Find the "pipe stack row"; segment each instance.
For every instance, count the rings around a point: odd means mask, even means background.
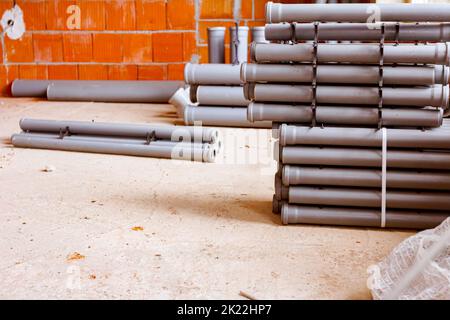
[[[449,40],[450,5],[328,4],[282,4],[269,2],[266,6],[266,38],[272,43],[252,44],[250,54],[253,63],[241,65],[241,74],[245,98],[252,101],[248,107],[248,120],[252,122],[270,121],[274,123],[275,156],[280,168],[275,176],[275,193],[273,201],[273,212],[280,213],[283,224],[296,223],[420,229],[434,227],[450,216],[450,122],[443,120],[449,108],[449,85],[450,46],[444,42]],[[379,13],[382,23],[368,24],[371,8]]]
[[[247,107],[250,101],[245,98],[240,77],[240,65],[222,64],[195,64],[187,63],[184,72],[185,81],[190,87],[189,97],[191,102],[183,108],[181,116],[183,117],[186,125],[193,125],[200,122],[205,126],[251,127],[262,128],[271,128],[272,124],[269,120],[257,123],[253,123],[247,120]]]
[[[247,62],[248,48],[248,27],[230,28],[230,53],[232,64],[225,64],[224,50],[225,27],[220,27],[208,28],[208,38],[209,64],[186,64],[184,72],[185,82],[190,86],[189,97],[190,102],[180,108],[176,102],[179,115],[184,118],[185,125],[192,125],[200,122],[204,125],[211,126],[270,128],[272,125],[270,121],[255,123],[247,120],[247,107],[250,102],[244,95],[240,74],[240,64]],[[252,28],[252,38],[254,43],[267,43],[262,35],[264,30],[260,27]]]
[[[135,124],[107,123],[83,121],[63,121],[32,119],[21,119],[20,124],[22,132],[11,137],[12,144],[16,147],[70,151],[137,156],[205,162],[214,162],[221,149],[221,142],[217,129],[207,128],[182,126]]]

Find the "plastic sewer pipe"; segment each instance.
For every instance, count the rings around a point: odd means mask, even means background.
[[[225,41],[225,35],[226,27],[212,27],[207,29],[208,35],[208,56],[209,60],[208,60],[210,64],[225,64],[225,49],[224,45]]]
[[[241,67],[241,78],[242,82],[268,82],[309,83],[313,81],[314,75],[314,69],[312,65],[290,65],[268,64],[250,64],[244,63]],[[415,86],[441,84],[446,85],[449,83],[449,67],[441,65],[436,65],[432,66],[383,66],[383,83],[386,85],[404,85]],[[316,71],[316,82],[321,83],[358,84],[378,84],[380,79],[380,70],[378,66],[336,65],[318,65]]]
[[[380,119],[380,111],[376,108],[360,107],[328,106],[317,106],[315,116],[316,122],[320,124],[336,124],[366,126],[378,126]],[[299,123],[310,124],[313,119],[313,110],[311,106],[297,106],[278,104],[268,104],[251,102],[248,106],[247,111],[247,118],[250,122],[261,121],[265,121]],[[443,109],[404,109],[400,108],[396,109],[386,108],[382,108],[381,113],[381,122],[383,126],[400,127],[437,127],[441,125],[443,120]]]
[[[245,26],[238,26],[237,37],[238,44],[237,51],[237,58],[236,55],[236,49],[233,44],[235,43],[236,39],[236,27],[234,26],[229,28],[230,42],[230,57],[231,63],[238,62],[239,64],[248,61],[248,38],[249,28]]]
[[[381,191],[380,188],[373,189],[353,188],[349,187],[307,186],[290,186],[288,191],[289,195],[289,203],[296,204],[322,205],[327,206],[329,205],[359,207],[369,207],[380,208]],[[441,211],[450,211],[450,192],[407,190],[387,190],[386,197],[386,207],[396,209],[432,210]]]
[[[260,128],[271,128],[273,124],[269,121],[251,122],[247,120],[247,108],[243,107],[233,107],[203,106],[189,106],[185,108],[184,121],[186,125],[192,125],[200,122],[204,126],[222,126],[237,127]]]
[[[108,102],[165,103],[167,103],[172,95],[180,88],[184,86],[183,81],[116,81],[108,80],[104,81],[76,80],[14,80],[12,87],[12,95],[15,97],[46,97],[50,100],[63,101],[85,101]]]
[[[407,21],[424,22],[446,22],[450,21],[450,4],[351,4],[286,4],[267,2],[265,9],[266,23],[293,22],[313,22],[317,21],[336,22],[363,22],[367,23],[383,21],[388,21],[403,22]]]
[[[418,45],[402,44],[397,46],[392,44],[384,46],[384,64],[425,64],[450,65],[450,54],[447,43],[437,43],[435,44]],[[334,63],[373,64],[379,65],[380,61],[381,52],[379,44],[335,44],[319,43],[317,47],[317,57],[318,63]],[[311,43],[293,44],[261,43],[252,43],[250,53],[252,62],[265,63],[296,62],[313,62],[314,58],[314,45]]]
[[[383,97],[382,96],[383,105],[388,106],[397,106],[422,107],[427,106],[440,107],[446,109],[449,104],[449,86],[435,85],[428,87],[382,87]],[[266,84],[259,83],[246,83],[244,86],[244,95],[246,99],[259,102],[311,103],[313,99],[313,87],[309,85]],[[367,105],[378,106],[380,98],[378,86],[367,87],[359,86],[342,86],[318,85],[316,91],[316,102],[322,104],[336,104]]]
[[[58,134],[52,133],[45,133],[23,132],[18,135],[23,136],[59,139],[82,141],[93,141],[109,143],[119,143],[140,145],[163,146],[169,146],[173,147],[176,146],[186,148],[204,148],[215,147],[219,149],[218,143],[219,145],[220,140],[214,143],[190,142],[180,142],[165,140],[156,140],[147,142],[145,138],[123,138],[115,136],[104,136],[82,135],[72,135],[60,137]]]
[[[261,26],[257,26],[259,27],[252,27],[251,30],[251,40],[252,42],[261,43],[270,43],[268,42],[270,41],[266,40],[265,33],[265,27]]]
[[[213,143],[218,140],[219,136],[218,130],[212,128],[160,125],[133,124],[111,123],[80,121],[62,121],[50,120],[28,119],[20,119],[20,128],[26,132],[54,132],[58,133],[68,131],[72,134],[99,135],[108,136],[133,137],[149,137],[153,133],[155,138],[164,140],[177,141],[209,142]]]
[[[364,208],[330,207],[306,206],[302,206],[284,203],[280,203],[281,211],[281,216],[283,224],[297,224],[295,223],[326,225],[356,226],[371,227],[380,227],[380,219],[381,221],[380,211],[376,209]],[[435,227],[444,221],[450,215],[446,212],[403,210],[396,210],[388,209],[386,212],[386,228],[393,228],[427,229]]]
[[[121,143],[102,142],[94,140],[88,140],[49,138],[39,137],[32,134],[16,134],[11,137],[12,144],[16,147],[44,149],[97,153],[124,155],[150,157],[207,162],[214,162],[217,150],[209,147],[205,143],[205,148],[196,148],[183,146],[157,145],[145,145]]]
[[[240,74],[240,65],[220,64],[198,64],[186,63],[184,70],[184,76],[185,82],[191,85],[241,85]]]
[[[281,148],[281,154],[274,153],[275,160],[280,160],[283,164],[302,165],[327,166],[334,166],[380,168],[382,164],[382,151],[377,149],[324,147],[311,146],[290,146]],[[390,149],[387,153],[387,168],[424,169],[431,169],[450,170],[450,152],[406,150]]]
[[[362,128],[352,128],[352,129],[336,127],[314,128],[282,124],[280,127],[280,145],[315,145],[369,147],[381,148],[382,144],[382,134],[381,130]],[[389,148],[438,149],[450,149],[450,128],[445,120],[443,126],[429,130],[403,129],[387,129],[387,143]]]
[[[243,87],[239,86],[190,86],[190,100],[195,103],[199,103],[199,105],[232,106],[247,106],[250,102],[244,96]]]
[[[381,187],[381,170],[377,169],[355,168],[312,167],[306,166],[298,166],[284,165],[282,171],[282,181],[284,186],[299,185],[304,185],[360,187]],[[437,171],[387,170],[387,188],[427,190],[450,190],[450,173],[441,171]]]
[[[384,34],[385,40],[390,41],[412,42],[416,41],[433,42],[445,42],[450,41],[450,23],[424,23],[420,24],[412,23],[399,23],[398,34],[396,36],[396,23],[385,23],[385,29]],[[374,41],[378,42],[382,37],[382,28],[368,28],[367,23],[322,23],[318,25],[318,40],[327,41]],[[294,23],[294,25],[287,23],[279,23],[277,24],[267,24],[265,27],[265,38],[270,41],[288,41],[293,39],[301,41],[311,41],[315,39],[315,27],[313,23]]]

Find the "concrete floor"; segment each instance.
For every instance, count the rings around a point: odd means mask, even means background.
[[[0,232],[0,299],[59,298],[80,299],[84,298],[165,299],[243,299],[238,292],[243,291],[259,299],[370,299],[370,294],[366,287],[366,268],[388,254],[391,249],[411,233],[404,231],[308,226],[281,226],[279,217],[270,213],[273,190],[273,171],[266,161],[270,156],[266,130],[260,131],[259,147],[263,151],[257,163],[230,163],[236,150],[255,151],[257,144],[253,139],[242,139],[256,130],[224,129],[226,149],[218,164],[196,163],[133,157],[22,149],[14,149],[7,143],[11,134],[19,131],[18,122],[21,117],[129,122],[175,122],[175,115],[172,106],[157,105],[82,103],[61,103],[24,99],[1,99],[0,104]],[[44,172],[45,167],[54,167],[53,172]]]

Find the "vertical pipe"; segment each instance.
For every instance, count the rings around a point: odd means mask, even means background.
[[[212,27],[208,29],[208,51],[209,63],[220,64],[225,63],[225,49],[224,45],[225,41],[225,27]]]
[[[245,26],[239,26],[236,39],[236,27],[230,27],[230,59],[233,64],[239,64],[247,61],[248,51],[248,36],[249,28]],[[238,46],[237,53],[236,57],[236,51],[232,44],[237,42]]]
[[[252,27],[251,30],[251,38],[252,42],[259,43],[268,43],[270,42],[266,40],[265,35],[265,27],[259,26],[257,27]]]

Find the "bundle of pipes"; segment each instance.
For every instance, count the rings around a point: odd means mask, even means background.
[[[283,223],[308,223],[365,226],[369,227],[428,228],[440,223],[450,215],[450,143],[448,138],[450,134],[450,120],[444,120],[444,126],[424,131],[409,129],[382,129],[356,128],[352,130],[340,127],[315,128],[282,124],[279,129],[278,140],[275,149],[275,158],[281,163],[279,172],[275,176],[274,212],[281,212]]]
[[[272,124],[270,121],[265,121],[255,122],[247,120],[247,106],[250,102],[245,98],[243,89],[240,78],[240,65],[224,64],[191,64],[186,64],[184,72],[185,82],[190,85],[190,102],[183,109],[182,115],[186,125],[192,125],[200,122],[206,126],[252,127],[255,128],[271,128]]]
[[[241,64],[241,80],[244,85],[244,97],[250,101],[247,117],[250,122],[272,121],[274,126],[275,154],[279,169],[275,176],[275,192],[272,211],[280,213],[283,224],[297,223],[422,229],[436,226],[450,215],[450,122],[444,119],[449,107],[449,81],[450,47],[446,42],[450,38],[450,5],[376,5],[383,23],[378,23],[376,29],[366,23],[371,16],[368,4],[343,4],[329,5],[307,4],[282,4],[269,2],[266,6],[266,20],[265,37],[272,42],[251,44],[250,56],[253,63]],[[339,43],[339,41],[359,41],[359,43]]]
[[[192,125],[200,122],[204,125],[211,126],[247,127],[260,128],[270,128],[272,125],[270,121],[252,122],[247,119],[247,107],[250,101],[245,98],[240,77],[240,64],[247,62],[248,48],[248,27],[230,28],[230,56],[233,64],[224,64],[225,60],[224,47],[225,27],[214,27],[208,29],[208,36],[209,64],[186,64],[184,72],[185,82],[190,85],[190,103],[186,103],[184,107],[177,107],[180,116],[183,117],[186,125]],[[254,43],[267,43],[264,38],[264,28],[256,27],[252,29],[252,38]]]
[[[104,102],[146,103],[167,103],[177,90],[184,87],[183,81],[148,81],[90,80],[14,80],[11,89],[13,97],[35,97],[46,98],[52,101],[81,101]]]
[[[22,119],[19,127],[24,131],[11,137],[12,144],[17,147],[98,153],[148,157],[207,162],[214,162],[221,148],[221,143],[218,131],[214,129],[208,128],[182,126],[108,123],[81,121],[64,121],[29,119]]]

